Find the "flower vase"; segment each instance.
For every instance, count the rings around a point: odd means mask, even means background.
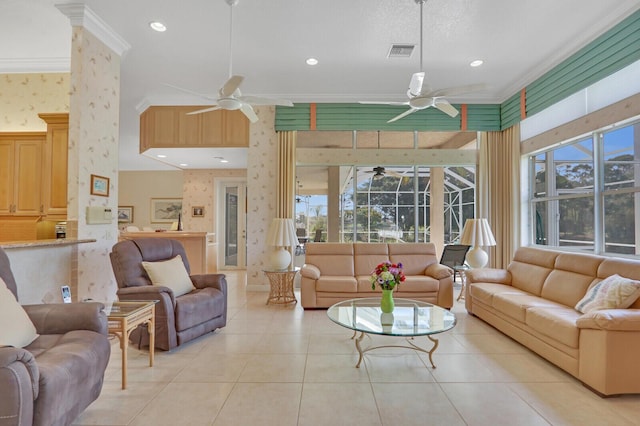
[[[382,292],[381,305],[380,303],[381,311],[384,313],[392,313],[394,309],[393,290],[384,290],[383,288]]]

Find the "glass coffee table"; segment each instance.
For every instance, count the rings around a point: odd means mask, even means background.
[[[431,365],[435,368],[432,357],[440,342],[432,336],[452,329],[456,324],[456,318],[454,314],[444,308],[421,301],[394,298],[395,306],[393,313],[389,314],[382,313],[380,306],[380,298],[362,298],[346,300],[335,304],[327,310],[328,317],[337,324],[354,331],[353,338],[360,357],[355,367],[359,368],[363,358],[364,353],[374,349],[395,347],[406,348],[423,352],[428,354]],[[401,337],[405,338],[408,345],[390,345],[370,346],[363,349],[361,343],[365,335],[371,334]],[[414,338],[425,335],[434,345],[429,349],[422,348],[414,343]],[[359,331],[361,336],[356,337]]]

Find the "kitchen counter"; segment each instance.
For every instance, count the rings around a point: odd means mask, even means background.
[[[0,242],[0,247],[6,250],[18,248],[26,248],[49,247],[58,247],[96,242],[96,239],[85,239],[63,238],[58,239],[29,240],[23,241],[16,241]]]

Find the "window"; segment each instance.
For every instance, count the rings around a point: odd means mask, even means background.
[[[608,130],[596,132],[589,136],[560,145],[548,151],[530,156],[531,190],[530,209],[533,237],[535,244],[559,247],[565,247],[588,252],[635,255],[640,254],[636,248],[640,233],[640,224],[636,219],[640,209],[640,122]]]

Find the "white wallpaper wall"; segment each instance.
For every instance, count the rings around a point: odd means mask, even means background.
[[[246,178],[246,170],[236,169],[208,169],[206,170],[184,170],[183,206],[183,218],[184,230],[200,232],[214,232],[216,220],[217,198],[215,184],[215,178]],[[204,217],[192,217],[192,208],[195,206],[204,207]]]
[[[247,166],[247,189],[248,193],[247,206],[248,211],[247,238],[247,281],[248,289],[268,288],[268,281],[262,272],[267,264],[270,250],[265,244],[266,235],[270,223],[275,216],[275,210],[277,183],[277,150],[278,138],[274,128],[275,118],[275,107],[260,107],[255,109],[260,121],[250,125],[250,147]]]
[[[98,242],[91,244],[83,244],[78,247],[78,299],[115,300],[116,288],[108,253],[117,240],[117,220],[105,225],[87,225],[86,220],[86,206],[106,206],[117,212],[119,107],[120,81],[120,57],[86,29],[73,26],[72,44],[69,149],[69,176],[68,188],[69,198],[68,221],[79,238],[94,238]],[[90,195],[90,174],[110,178],[109,197]]]
[[[17,132],[32,131],[46,131],[46,123],[38,117],[38,113],[69,112],[69,99],[70,75],[66,73],[47,73],[45,74],[0,74],[0,131],[6,132],[13,131]]]

